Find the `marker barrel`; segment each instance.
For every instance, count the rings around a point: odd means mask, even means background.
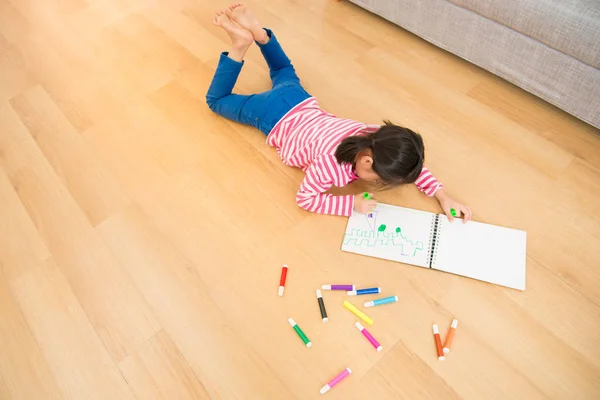
[[[354,290],[348,291],[347,294],[348,295],[352,296],[357,295],[378,294],[381,292],[381,288],[377,287],[373,288],[369,288]]]
[[[323,395],[353,372],[351,370],[350,368],[346,368],[339,374],[324,386],[320,389],[320,393]]]
[[[312,343],[301,329],[292,318],[289,318],[288,321],[298,335],[302,340],[306,346],[307,347],[311,347]]]
[[[356,322],[355,325],[360,332],[361,332],[379,353],[382,349],[382,347],[376,339],[358,322]]]
[[[365,307],[370,307],[377,306],[390,303],[393,303],[398,301],[398,296],[392,296],[384,298],[378,299],[377,299],[363,303]]]
[[[335,290],[350,291],[355,290],[355,285],[322,285],[321,289],[324,290]]]
[[[345,300],[343,304],[345,308],[346,308],[358,317],[365,321],[367,324],[371,325],[373,324],[373,320],[365,314],[352,304],[346,300]]]
[[[280,297],[283,296],[284,292],[286,279],[287,275],[288,267],[287,265],[283,265],[280,279],[280,283],[279,287],[278,294]]]
[[[446,338],[444,346],[443,351],[446,354],[450,352],[452,344],[455,334],[458,323],[458,320],[454,319],[452,322],[448,332]]]
[[[433,326],[433,330],[436,347],[438,358],[440,360],[445,360],[444,354],[443,352],[441,340],[438,327],[435,323]]]
[[[324,323],[328,321],[328,319],[324,303],[321,292],[320,290],[316,290],[316,294],[318,301],[319,306],[322,319],[322,320]]]

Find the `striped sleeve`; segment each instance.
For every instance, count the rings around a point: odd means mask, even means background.
[[[426,167],[423,167],[422,171],[415,183],[419,190],[426,194],[428,196],[434,196],[438,189],[443,189],[443,185],[436,179]]]
[[[366,125],[365,129],[364,130],[365,133],[372,133],[378,131],[381,127],[381,125]]]
[[[306,171],[306,175],[297,193],[296,199],[297,205],[306,210],[317,213],[342,216],[351,216],[354,205],[354,196],[350,195],[342,196],[336,196],[329,194],[323,194],[334,185],[340,187],[350,182],[351,178],[340,166],[332,155],[323,155],[314,160]]]

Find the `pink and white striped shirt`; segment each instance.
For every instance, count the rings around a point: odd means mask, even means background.
[[[333,186],[342,187],[358,178],[350,164],[339,164],[335,157],[336,148],[344,138],[377,131],[381,125],[369,125],[346,119],[339,118],[322,110],[315,98],[309,98],[294,107],[277,123],[267,137],[267,144],[276,148],[278,155],[286,165],[300,168],[306,175],[297,193],[296,200],[298,206],[313,212],[343,216],[351,216],[355,201],[353,195],[339,196],[324,193]],[[437,190],[444,186],[424,167],[416,182],[417,187],[428,196],[433,196]]]

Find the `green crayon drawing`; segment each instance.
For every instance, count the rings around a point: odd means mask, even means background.
[[[383,224],[379,226],[378,231],[380,232],[384,232],[386,230],[386,226],[387,225]]]
[[[344,235],[344,245],[349,245],[371,247],[398,247],[402,255],[412,257],[416,256],[417,251],[424,251],[424,245],[422,241],[412,241],[402,235],[400,227],[393,233],[386,233],[382,231],[380,225],[380,229],[376,231],[356,229],[352,229],[351,232]]]

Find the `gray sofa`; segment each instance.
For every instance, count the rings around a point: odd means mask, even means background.
[[[449,51],[515,84],[600,129],[600,0],[349,0],[354,3],[408,30],[439,47]]]

